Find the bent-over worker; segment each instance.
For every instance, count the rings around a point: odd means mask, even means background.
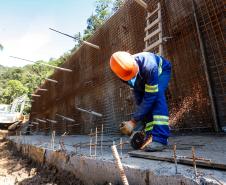
[[[168,142],[169,133],[170,135],[168,120],[169,122],[168,112],[168,108],[166,99],[165,94],[170,79],[171,69],[171,65],[169,61],[162,57],[158,55],[149,52],[145,52],[139,53],[132,55],[127,52],[122,51],[118,51],[111,56],[110,62],[110,66],[113,72],[122,80],[127,82],[129,86],[133,88],[134,93],[137,107],[130,121],[126,121],[121,128],[121,132],[130,136],[133,134],[134,129],[139,122],[145,123],[145,140],[151,136],[153,141],[144,148],[145,151],[160,151],[165,148]]]

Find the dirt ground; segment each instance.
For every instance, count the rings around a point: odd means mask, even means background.
[[[31,160],[27,159],[24,158],[17,153],[13,152],[11,148],[10,147],[8,142],[2,138],[0,138],[0,185],[62,185],[83,185],[83,183],[76,179],[72,174],[65,172],[59,172],[57,169],[45,166],[45,165],[41,166],[32,162]]]

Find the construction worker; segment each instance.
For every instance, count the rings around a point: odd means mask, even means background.
[[[110,61],[110,66],[113,72],[122,80],[127,82],[129,86],[133,88],[134,93],[137,107],[135,112],[134,112],[131,120],[124,122],[120,129],[122,133],[128,135],[132,135],[138,123],[145,123],[145,136],[144,143],[147,138],[152,137],[152,142],[143,149],[146,151],[160,151],[165,148],[168,142],[168,138],[170,133],[168,123],[169,119],[168,114],[168,109],[165,94],[170,79],[171,69],[171,65],[169,61],[158,55],[148,52],[144,52],[133,55],[127,52],[122,51],[118,51],[111,56]]]

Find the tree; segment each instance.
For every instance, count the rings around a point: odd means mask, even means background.
[[[87,20],[87,27],[83,32],[83,37],[82,34],[80,32],[74,35],[75,39],[76,37],[75,42],[76,42],[75,47],[70,51],[72,52],[79,48],[84,40],[88,40],[99,27],[112,15],[125,3],[125,0],[97,0],[96,2],[95,13],[92,14]]]
[[[95,13],[90,16],[87,20],[87,27],[84,31],[84,33],[83,40],[87,40],[106,20],[110,17],[111,13],[111,8],[112,0],[97,0],[96,3]]]
[[[118,11],[118,9],[124,5],[125,1],[126,0],[116,0],[113,2],[113,6],[112,11],[113,13],[117,11]]]
[[[20,81],[16,80],[9,80],[7,84],[7,87],[4,89],[3,89],[1,98],[3,103],[9,104],[16,98],[22,95],[27,93],[28,91],[29,90],[25,87],[23,85]]]

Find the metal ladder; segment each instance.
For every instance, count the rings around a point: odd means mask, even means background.
[[[163,55],[163,48],[162,29],[162,23],[161,10],[161,6],[159,2],[157,5],[157,8],[155,9],[150,13],[148,12],[146,19],[146,24],[145,31],[146,35],[144,39],[145,44],[145,48],[144,51],[152,52],[161,55]]]

